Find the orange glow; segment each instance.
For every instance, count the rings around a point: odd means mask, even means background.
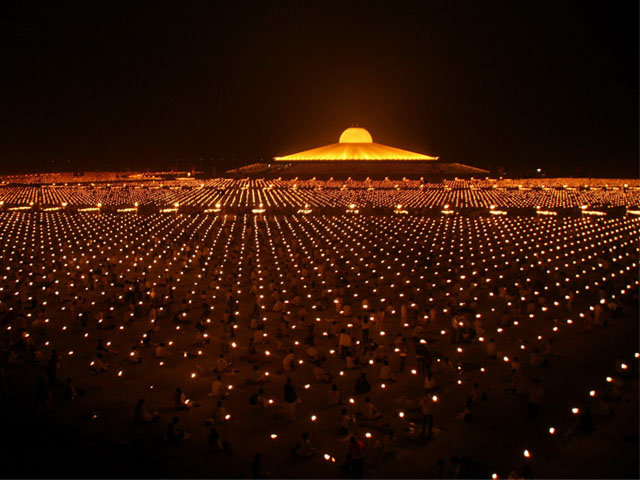
[[[344,130],[339,139],[339,143],[373,143],[372,137],[366,129],[357,127],[351,127]]]
[[[434,157],[392,147],[372,142],[372,137],[366,129],[353,127],[345,130],[341,135],[338,143],[331,144],[281,157],[273,157],[277,161],[303,161],[308,160],[321,161],[344,160],[408,160],[415,161],[436,160],[440,157]]]

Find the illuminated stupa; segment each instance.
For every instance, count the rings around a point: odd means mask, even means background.
[[[275,162],[268,164],[254,164],[228,171],[231,175],[274,176],[286,178],[334,178],[338,179],[357,178],[428,178],[433,179],[485,175],[489,171],[459,163],[441,161],[439,157],[422,154],[381,144],[375,143],[369,131],[360,127],[350,127],[343,131],[338,142],[312,149],[284,156],[274,157]]]
[[[336,161],[340,160],[357,161],[387,161],[391,160],[408,161],[436,161],[439,157],[425,155],[373,142],[372,136],[366,129],[358,127],[351,127],[343,131],[339,138],[339,142],[289,155],[275,158],[276,161],[283,162],[306,161]]]

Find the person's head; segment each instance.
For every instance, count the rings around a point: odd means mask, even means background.
[[[182,392],[181,388],[180,387],[176,387],[176,392],[177,394],[181,394]]]
[[[144,399],[139,399],[137,403],[137,407],[140,407],[144,405]]]
[[[218,382],[219,381],[221,380],[221,376],[219,374],[217,377]]]
[[[178,417],[176,416],[174,416],[171,421],[172,424],[177,424],[178,422]]]
[[[259,388],[258,393],[259,394],[263,394],[264,392],[263,388]]]
[[[217,406],[218,408],[222,407],[222,401],[217,401]]]
[[[337,391],[338,389],[338,388],[337,384],[334,383],[331,388],[332,388],[333,391]]]
[[[370,397],[366,397],[365,399],[365,403],[369,403],[370,401]]]
[[[286,384],[291,384],[292,380],[291,377],[288,377],[286,380]]]
[[[305,440],[309,438],[309,433],[306,431],[302,432],[302,435],[301,435],[304,440],[305,438]]]

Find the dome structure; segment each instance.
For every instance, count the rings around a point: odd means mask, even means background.
[[[350,127],[343,131],[337,143],[331,144],[281,157],[273,157],[277,161],[287,162],[302,161],[388,161],[436,161],[438,157],[430,156],[385,145],[374,143],[371,135],[366,129],[359,127]]]
[[[350,127],[343,131],[339,139],[339,143],[373,143],[372,137],[366,129],[358,127]]]

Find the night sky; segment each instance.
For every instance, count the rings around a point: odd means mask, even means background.
[[[638,2],[494,1],[349,2],[293,1],[178,3],[150,2],[41,2],[25,0],[0,6],[0,168],[6,172],[45,170],[92,170],[217,167],[217,171],[334,142],[345,127],[356,125],[369,129],[375,141],[485,168],[503,166],[508,174],[525,174],[539,167],[549,175],[638,176]]]

